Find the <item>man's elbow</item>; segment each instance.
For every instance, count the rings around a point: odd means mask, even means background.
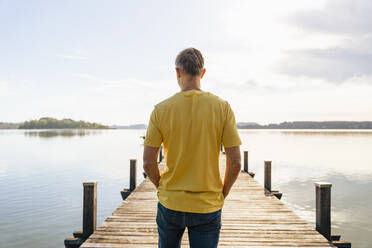
[[[227,162],[231,170],[236,173],[240,171],[241,169],[241,162],[240,147],[238,146],[234,146],[236,147],[231,147],[225,148],[226,152],[226,154]]]
[[[143,169],[144,171],[148,171],[151,167],[151,163],[148,163],[144,162],[143,165]]]
[[[143,169],[146,171],[150,170],[157,167],[157,156],[159,148],[157,147],[144,146],[143,161]]]
[[[240,161],[236,161],[232,163],[232,167],[233,171],[237,173],[238,172],[240,172],[241,168],[241,162]]]
[[[155,163],[153,162],[144,161],[143,166],[143,168],[145,172],[150,170],[155,167],[156,167],[156,161]]]
[[[241,161],[238,159],[232,159],[230,162],[230,170],[236,173],[240,172],[241,168]]]

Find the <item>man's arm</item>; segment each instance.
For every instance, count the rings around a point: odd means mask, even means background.
[[[226,158],[226,166],[224,179],[224,183],[223,192],[224,198],[226,198],[230,191],[238,176],[241,169],[241,159],[240,146],[233,146],[235,147],[225,148]]]
[[[144,145],[143,162],[143,168],[145,172],[151,181],[155,186],[156,188],[159,186],[160,174],[157,162],[157,158],[159,149],[159,147],[153,147]]]

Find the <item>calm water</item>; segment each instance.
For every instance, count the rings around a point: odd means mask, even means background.
[[[145,134],[144,130],[62,131],[40,131],[0,130],[0,233],[1,247],[63,247],[63,238],[72,237],[73,230],[81,230],[82,220],[82,182],[98,181],[98,225],[121,203],[120,189],[128,186],[129,158],[138,159],[138,178],[142,179],[142,140],[140,136]],[[354,247],[366,248],[372,246],[372,155],[372,131],[291,131],[269,130],[240,130],[243,145],[242,150],[249,150],[249,168],[256,173],[257,180],[262,183],[263,175],[263,161],[269,159],[273,160],[273,188],[278,189],[284,193],[282,201],[308,221],[314,223],[315,205],[314,181],[327,181],[332,183],[332,232],[342,234],[342,239],[351,241]]]

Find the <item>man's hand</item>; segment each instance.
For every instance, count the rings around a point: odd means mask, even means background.
[[[226,198],[238,176],[241,169],[241,158],[240,147],[238,146],[234,146],[236,147],[225,148],[226,158],[226,167],[224,179],[223,195],[225,199]]]
[[[155,186],[157,188],[159,185],[160,175],[157,160],[159,149],[159,147],[156,147],[144,146],[143,161],[143,168],[145,172],[151,181]]]

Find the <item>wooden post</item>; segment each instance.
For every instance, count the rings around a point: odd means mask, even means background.
[[[82,245],[83,241],[82,239],[78,238],[67,238],[64,240],[64,244],[66,248],[78,248]]]
[[[130,186],[129,190],[132,191],[136,188],[136,166],[137,160],[135,159],[131,159],[130,162]]]
[[[163,151],[162,146],[160,146],[159,151],[159,164],[162,160],[163,156]]]
[[[82,237],[84,240],[88,238],[96,229],[97,206],[97,182],[90,182],[86,183],[83,183],[83,189],[84,187],[83,196],[83,232]]]
[[[137,160],[135,159],[130,159],[130,176],[129,189],[123,189],[121,192],[122,199],[125,200],[131,193],[136,187],[136,174],[137,176],[136,170],[136,166]],[[146,173],[143,173],[143,174],[145,178],[147,177]]]
[[[74,231],[73,234],[74,238],[78,238],[82,239],[83,235],[83,232],[81,231]]]
[[[346,241],[333,241],[332,244],[337,247],[340,248],[350,248],[352,247],[350,242]]]
[[[315,182],[316,196],[316,230],[329,240],[331,240],[331,189],[332,185],[331,183],[323,182],[317,182],[316,184]]]
[[[248,173],[248,151],[244,151],[244,172]]]
[[[272,161],[264,161],[264,185],[265,189],[269,191],[270,193],[271,191],[271,165]]]
[[[225,152],[223,144],[221,143],[220,149],[222,154],[225,154]]]

